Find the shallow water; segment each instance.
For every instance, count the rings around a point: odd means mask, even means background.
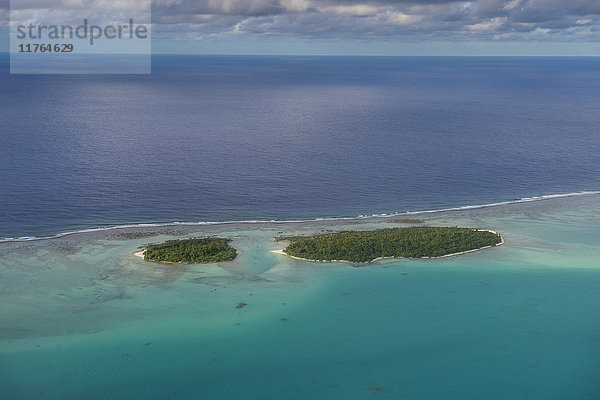
[[[347,399],[374,396],[414,399],[597,399],[600,393],[600,290],[600,195],[590,195],[479,209],[422,215],[427,224],[473,226],[500,230],[507,242],[500,247],[443,260],[391,260],[357,268],[345,263],[314,263],[295,260],[268,252],[279,247],[271,238],[282,233],[393,226],[392,218],[277,224],[244,224],[134,228],[76,234],[52,240],[0,243],[0,393],[7,399],[135,399],[214,399]],[[241,255],[231,263],[185,266],[148,264],[133,255],[136,248],[146,243],[199,234],[231,236]]]

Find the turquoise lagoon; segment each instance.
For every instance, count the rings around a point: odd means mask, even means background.
[[[310,263],[269,252],[280,247],[271,239],[279,234],[398,225],[393,217],[287,223],[263,223],[146,227],[92,231],[47,240],[0,243],[0,397],[7,399],[348,399],[379,398],[416,399],[599,399],[600,391],[600,196],[594,194],[477,209],[421,214],[426,224],[472,226],[500,230],[506,241],[504,246],[442,260],[390,260],[359,267],[344,263]],[[149,264],[132,255],[140,245],[172,238],[215,234],[232,237],[241,255],[231,263],[186,266]]]

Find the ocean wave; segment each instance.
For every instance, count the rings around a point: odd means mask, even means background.
[[[322,217],[311,219],[287,220],[241,220],[219,221],[182,222],[178,221],[163,223],[144,223],[119,225],[104,227],[91,228],[65,232],[54,235],[38,237],[32,236],[13,238],[4,238],[0,239],[0,243],[7,242],[23,242],[56,239],[71,235],[131,228],[143,228],[181,226],[226,225],[227,224],[249,224],[270,223],[279,224],[330,221],[350,220],[376,218],[385,218],[411,215],[427,214],[478,209],[502,206],[546,200],[560,198],[590,195],[599,195],[600,191],[582,191],[562,194],[555,194],[527,197],[514,200],[483,204],[462,206],[439,209],[375,214],[366,214],[350,217]]]

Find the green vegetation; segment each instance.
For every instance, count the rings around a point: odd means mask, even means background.
[[[492,232],[468,228],[446,227],[409,227],[405,228],[389,228],[370,231],[347,231],[335,233],[327,233],[308,236],[285,236],[277,238],[278,241],[287,241],[291,242],[284,251],[288,255],[305,259],[319,261],[326,261],[339,260],[354,262],[369,262],[381,257],[408,258],[440,257],[446,255],[472,250],[501,243],[500,235]]]
[[[230,240],[222,238],[194,238],[196,239],[173,240],[164,243],[147,245],[144,255],[144,260],[149,261],[163,262],[182,263],[190,264],[195,263],[210,263],[233,260],[237,254],[235,249],[229,245]]]

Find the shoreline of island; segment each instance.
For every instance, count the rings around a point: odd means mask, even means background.
[[[166,241],[161,243],[153,243],[141,246],[137,250],[134,255],[141,258],[144,261],[159,263],[174,264],[206,264],[230,261],[236,258],[237,254],[237,250],[230,246],[231,239],[214,237],[206,237],[184,238]]]
[[[288,254],[282,249],[271,250],[270,253],[272,253],[286,256],[293,259],[297,260],[322,263],[335,262],[341,262],[353,264],[369,264],[377,261],[398,259],[421,260],[431,260],[447,258],[483,250],[490,248],[501,246],[506,242],[499,232],[489,229],[474,229],[475,231],[488,232],[496,234],[500,237],[500,243],[493,245],[488,245],[480,248],[472,249],[440,256],[430,257],[379,257],[367,262],[356,262],[345,260],[316,260],[293,256]]]
[[[134,256],[139,257],[142,261],[149,262],[157,264],[175,264],[184,265],[205,264],[209,264],[232,261],[230,260],[225,261],[203,262],[180,262],[166,261],[146,260],[145,258],[145,254],[146,250],[145,248],[142,250],[138,251],[134,253]]]
[[[328,262],[341,262],[353,264],[369,264],[377,261],[399,259],[411,259],[415,260],[422,259],[428,259],[430,260],[447,258],[479,251],[503,245],[505,242],[504,237],[497,231],[489,229],[474,229],[477,231],[483,231],[492,233],[497,235],[501,238],[499,244],[485,246],[480,248],[472,249],[440,256],[430,257],[417,257],[413,258],[407,257],[379,257],[367,262],[362,263],[345,260],[314,260],[290,255],[284,252],[284,249],[278,249],[269,251],[270,253],[282,255],[286,256],[292,259],[311,262],[327,263]],[[144,261],[157,263],[160,264],[187,264],[180,262],[146,260],[145,257],[146,248],[142,248],[135,252],[134,255]]]

